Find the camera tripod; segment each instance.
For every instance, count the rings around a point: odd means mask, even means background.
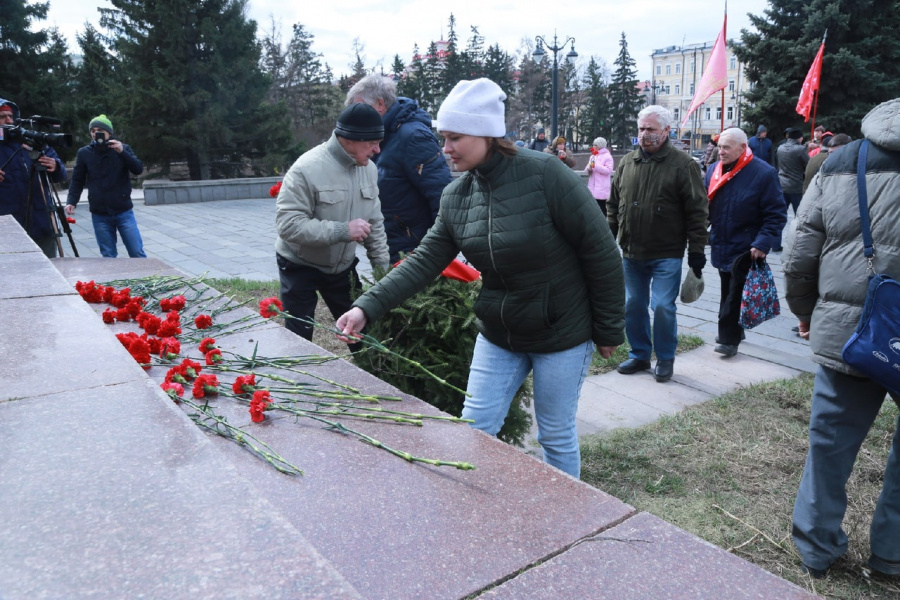
[[[75,257],[79,257],[70,226],[63,206],[56,191],[52,186],[45,166],[39,162],[39,158],[46,155],[45,150],[36,148],[28,151],[31,162],[28,179],[28,192],[26,201],[25,222],[25,230],[28,232],[33,212],[37,206],[34,196],[34,183],[37,181],[41,196],[40,200],[42,204],[36,209],[47,211],[60,258],[65,256],[61,240],[63,232],[67,235]],[[20,147],[0,169],[2,170],[24,149]]]

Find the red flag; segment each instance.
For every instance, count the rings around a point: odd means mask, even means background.
[[[812,106],[815,93],[819,90],[822,63],[825,45],[823,41],[805,79],[795,111],[805,117],[805,122],[809,121]]]
[[[715,43],[708,63],[690,106],[685,115],[682,126],[686,124],[691,114],[702,105],[704,101],[717,91],[725,89],[727,82],[727,60],[726,37],[727,15],[726,14],[722,29]]]

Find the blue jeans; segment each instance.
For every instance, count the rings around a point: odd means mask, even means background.
[[[529,373],[533,371],[534,408],[538,429],[538,441],[544,450],[544,461],[577,478],[580,478],[580,452],[576,427],[576,412],[582,384],[587,374],[593,353],[593,343],[588,341],[567,350],[549,353],[525,353],[509,351],[493,344],[479,333],[476,342],[466,390],[472,395],[465,400],[462,417],[474,420],[473,427],[495,436],[501,429],[514,396]]]
[[[675,258],[648,260],[640,260],[624,258],[623,265],[626,293],[625,316],[625,327],[626,335],[631,346],[630,358],[649,361],[654,348],[658,360],[674,360],[677,344],[676,299],[680,290],[683,258]],[[651,339],[651,328],[648,305],[653,312],[653,327]]]
[[[128,253],[131,258],[146,258],[143,248],[142,239],[136,221],[133,210],[128,210],[116,215],[100,215],[91,213],[92,221],[96,239],[102,256],[113,258],[117,257],[117,230],[120,235]]]
[[[885,399],[886,390],[870,380],[856,378],[820,365],[815,376],[809,432],[809,451],[804,468],[794,509],[792,533],[794,541],[806,566],[825,570],[847,550],[848,538],[841,526],[847,507],[846,484],[850,476],[860,448]],[[900,430],[895,429],[892,446],[885,469],[883,488],[874,513],[870,531],[871,553],[887,561],[900,562],[900,441]]]

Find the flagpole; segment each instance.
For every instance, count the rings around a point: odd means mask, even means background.
[[[721,117],[720,128],[720,132],[724,131],[724,123],[725,105],[724,107],[725,101],[725,92],[724,87],[721,92],[721,104],[720,113]]]

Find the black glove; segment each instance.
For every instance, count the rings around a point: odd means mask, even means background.
[[[699,278],[702,270],[705,267],[707,260],[704,252],[688,252],[688,265]]]
[[[609,227],[613,237],[617,239],[618,227],[618,223],[609,223]]]

